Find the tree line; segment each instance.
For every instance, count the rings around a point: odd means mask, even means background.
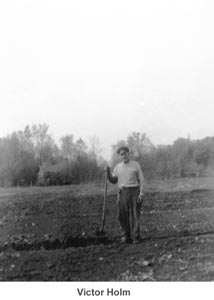
[[[23,131],[19,131],[0,139],[0,186],[57,185],[76,184],[84,182],[101,181],[104,176],[104,166],[106,162],[101,155],[101,148],[99,139],[95,136],[90,136],[88,145],[82,138],[75,140],[72,134],[61,137],[59,147],[49,133],[49,128],[47,124],[37,124],[39,125],[26,126]],[[139,161],[142,167],[146,179],[166,179],[180,177],[190,177],[213,176],[214,160],[214,137],[209,137],[199,140],[192,140],[189,138],[179,138],[171,145],[153,145],[145,133],[134,132],[127,136],[127,140],[120,140],[112,146],[111,167],[113,168],[119,160],[117,153],[118,146],[125,145],[129,147],[131,157]]]
[[[162,145],[154,146],[146,135],[145,133],[134,132],[129,135],[127,139],[119,141],[111,147],[113,151],[112,160],[113,167],[118,161],[118,157],[116,151],[119,146],[126,145],[129,147],[131,157],[139,161],[147,179],[164,179],[188,177],[205,177],[214,176],[214,137],[208,137],[198,140],[191,140],[190,137],[186,138],[177,138],[172,145]]]
[[[37,124],[39,125],[28,126],[22,131],[15,132],[8,136],[0,139],[0,186],[9,186],[50,185],[57,185],[76,184],[88,181],[99,181],[103,176],[104,161],[100,155],[101,149],[99,139],[93,136],[89,140],[89,147],[81,137],[75,141],[73,135],[65,135],[60,140],[60,146],[57,145],[49,133],[49,128],[47,124]]]

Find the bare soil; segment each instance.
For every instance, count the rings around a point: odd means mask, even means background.
[[[103,197],[102,192],[102,185],[89,185],[46,188],[34,188],[0,189],[0,281],[7,281],[210,281],[214,280],[214,191],[206,185],[196,184],[192,182],[180,182],[166,189],[161,188],[164,184],[150,185],[145,197],[141,213],[141,224],[142,242],[136,245],[130,244],[121,245],[119,227],[117,216],[116,195],[115,190],[111,188],[107,201],[107,209],[106,232],[105,236],[97,236],[96,231],[101,225]]]

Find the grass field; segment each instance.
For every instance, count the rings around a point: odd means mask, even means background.
[[[101,226],[103,193],[103,184],[88,184],[73,186],[51,187],[13,188],[0,188],[0,280],[5,281],[101,281],[201,281],[214,280],[214,178],[190,179],[148,182],[146,194],[141,213],[141,221],[142,243],[135,245],[123,245],[119,243],[120,234],[117,217],[116,196],[116,187],[109,184],[107,203],[107,209],[106,234],[105,238],[97,238],[94,231]]]

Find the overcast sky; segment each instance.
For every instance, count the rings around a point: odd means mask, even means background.
[[[72,134],[77,138],[81,137],[86,140],[92,135],[99,136],[103,149],[103,155],[109,157],[112,144],[118,140],[126,138],[128,134],[134,131],[145,132],[154,144],[164,144],[173,142],[177,137],[186,137],[199,138],[214,135],[214,40],[213,36],[214,22],[212,1],[198,0],[160,0],[133,1],[118,0],[98,1],[92,0],[36,0],[8,0],[0,3],[0,138],[18,129],[24,129],[25,125],[45,122],[49,124],[51,133],[57,141],[61,135]]]

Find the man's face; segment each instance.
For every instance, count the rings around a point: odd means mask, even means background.
[[[125,164],[126,163],[129,161],[129,152],[125,151],[126,150],[121,150],[119,154],[120,154],[120,156]]]

